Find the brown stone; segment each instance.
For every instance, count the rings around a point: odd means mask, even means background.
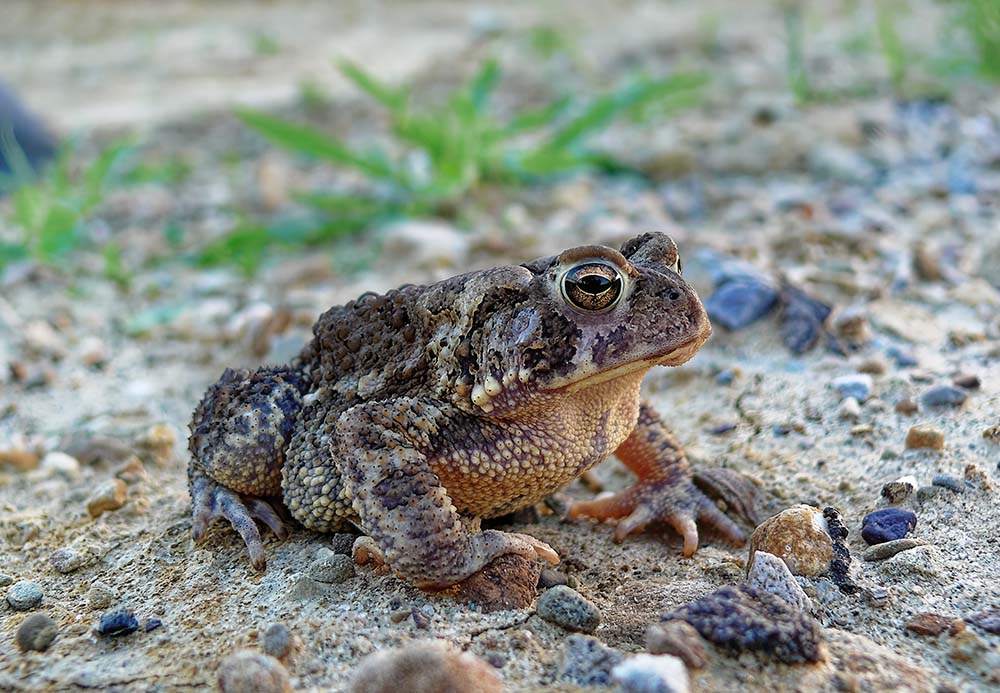
[[[909,429],[906,438],[906,449],[931,449],[940,450],[944,448],[945,438],[943,432],[928,424],[917,424]]]
[[[918,405],[911,398],[905,398],[899,401],[895,406],[896,412],[907,415],[912,415],[918,411]]]
[[[460,583],[456,596],[462,601],[475,603],[477,610],[486,613],[509,609],[525,609],[531,606],[537,594],[536,590],[542,566],[537,562],[514,554],[507,554],[497,558],[481,570]]]
[[[700,668],[705,666],[708,660],[704,645],[705,641],[693,626],[682,620],[671,621],[651,624],[646,631],[645,642],[647,650],[653,654],[668,654],[676,656],[682,659],[689,668]]]
[[[826,521],[821,511],[808,505],[795,505],[766,520],[755,529],[750,540],[750,555],[748,561],[748,570],[752,566],[755,552],[759,550],[775,555],[784,561],[794,575],[819,575],[828,572],[833,555],[833,543],[826,529]]]
[[[91,517],[96,518],[104,512],[116,510],[122,507],[126,501],[127,494],[125,482],[120,479],[113,480],[99,486],[87,502],[87,510]]]
[[[920,635],[935,636],[939,635],[949,628],[953,619],[937,613],[927,612],[915,614],[905,625],[906,629]]]
[[[8,449],[6,450],[0,450],[0,465],[8,464],[21,472],[31,471],[37,467],[39,463],[39,455],[26,450],[14,449]]]

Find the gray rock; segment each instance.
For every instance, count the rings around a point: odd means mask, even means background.
[[[280,660],[287,656],[291,651],[292,647],[292,634],[288,627],[281,623],[271,623],[265,631],[263,637],[263,649],[266,654]]]
[[[778,291],[768,282],[759,278],[739,278],[727,282],[718,287],[704,302],[705,309],[713,321],[733,330],[744,327],[765,316],[778,301]]]
[[[58,633],[58,626],[48,615],[41,613],[36,613],[27,617],[19,626],[15,635],[15,640],[18,647],[23,653],[30,650],[43,651],[48,648]]]
[[[873,380],[871,376],[867,374],[855,374],[836,378],[831,382],[831,386],[843,397],[852,397],[860,403],[864,402],[870,397],[873,385]]]
[[[5,587],[10,585],[14,582],[14,578],[8,575],[4,574],[0,574],[0,587]]]
[[[544,592],[538,600],[537,607],[537,614],[544,619],[568,630],[592,633],[596,630],[601,621],[601,615],[597,607],[578,592],[564,585],[557,585]]]
[[[22,103],[11,89],[0,82],[0,123],[9,128],[18,152],[22,153],[33,170],[38,172],[43,165],[55,156],[58,143],[46,125]],[[5,175],[16,174],[12,167],[12,162],[8,160],[9,150],[5,147],[0,149],[0,173]]]
[[[559,674],[560,678],[581,686],[608,686],[611,682],[611,672],[624,658],[624,654],[620,651],[607,646],[595,637],[582,635],[572,635],[564,639]]]
[[[317,558],[310,566],[307,573],[308,577],[325,584],[337,584],[347,581],[355,576],[355,564],[351,556],[335,553],[323,547],[317,554]]]
[[[967,398],[967,394],[963,390],[953,386],[947,385],[942,385],[929,389],[921,395],[921,402],[924,406],[933,407],[946,407],[944,406],[957,407],[964,403]]]
[[[765,551],[757,551],[754,555],[754,560],[746,581],[748,585],[775,595],[783,599],[790,604],[804,611],[811,611],[812,603],[799,585],[783,560]]]
[[[865,550],[863,557],[865,561],[871,562],[885,560],[901,552],[927,544],[924,541],[908,537],[874,545]]]
[[[966,485],[964,481],[954,476],[947,474],[939,474],[932,478],[932,485],[950,490],[950,491],[961,494],[966,492]]]
[[[15,611],[27,611],[39,605],[43,598],[43,592],[41,586],[34,582],[23,580],[15,583],[8,589],[6,597],[8,603]]]
[[[839,144],[827,142],[819,144],[810,149],[807,158],[808,167],[815,176],[849,184],[865,184],[871,181],[876,175],[875,167],[854,149]]]
[[[72,548],[65,547],[56,550],[50,554],[49,559],[50,564],[58,573],[69,573],[79,569],[87,563],[88,559],[86,555]]]
[[[106,609],[111,606],[115,598],[116,594],[112,588],[103,582],[98,581],[93,583],[87,593],[87,602],[90,609],[97,610],[101,610]]]
[[[612,669],[612,679],[627,693],[688,693],[690,686],[689,676],[683,661],[677,657],[666,655],[639,654],[626,660]]]

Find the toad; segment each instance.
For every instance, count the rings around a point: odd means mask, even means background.
[[[701,489],[738,489],[737,475],[718,470],[697,484],[684,452],[659,413],[641,399],[640,383],[653,366],[679,366],[693,357],[712,332],[699,297],[683,277],[676,243],[663,233],[647,233],[629,240],[619,250],[595,245],[572,248],[556,256],[464,274],[427,286],[405,286],[381,295],[370,293],[324,312],[315,323],[313,338],[291,364],[248,370],[228,369],[198,404],[191,423],[189,485],[193,511],[192,537],[199,541],[214,518],[225,518],[241,536],[256,570],[266,568],[259,522],[283,539],[289,531],[278,511],[282,505],[303,526],[323,533],[355,526],[369,536],[395,574],[425,589],[439,589],[460,582],[505,553],[558,562],[552,547],[528,535],[480,528],[480,522],[537,503],[613,454],[638,478],[623,492],[573,504],[568,516],[617,520],[617,541],[653,522],[666,522],[683,537],[685,557],[697,551],[699,521],[738,546],[746,540],[743,530]]]

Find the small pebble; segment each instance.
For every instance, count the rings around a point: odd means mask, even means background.
[[[135,446],[149,455],[155,463],[162,464],[169,463],[172,458],[177,439],[177,432],[171,425],[163,423],[158,423],[151,426],[133,441]]]
[[[903,538],[916,527],[917,519],[916,515],[911,511],[899,508],[884,508],[870,513],[863,518],[861,536],[869,545],[873,545]]]
[[[891,482],[884,484],[881,491],[881,496],[887,500],[891,504],[898,504],[910,497],[917,490],[917,483],[915,478],[911,476],[906,476]]]
[[[80,462],[75,458],[63,452],[55,451],[46,454],[42,459],[39,468],[52,475],[58,475],[68,479],[75,479],[79,477],[80,473]]]
[[[920,540],[908,537],[880,543],[869,547],[863,552],[863,559],[868,562],[881,561],[892,557],[901,552],[920,546],[927,544]]]
[[[889,590],[883,586],[879,585],[868,587],[865,591],[869,604],[874,607],[880,608],[888,605],[891,596]]]
[[[421,609],[411,608],[410,615],[415,627],[421,630],[426,630],[430,628],[431,622],[431,615]]]
[[[968,396],[963,390],[949,385],[942,385],[930,389],[923,393],[920,399],[923,405],[929,407],[957,407],[964,403]]]
[[[780,317],[779,332],[786,347],[794,353],[801,354],[809,350],[817,341],[823,330],[823,325],[832,310],[829,306],[810,296],[800,289],[786,284],[781,290],[782,309]]]
[[[900,552],[878,564],[880,569],[884,574],[894,576],[921,576],[925,578],[939,579],[943,573],[943,559],[941,550],[936,546],[925,544]]]
[[[956,493],[965,493],[966,489],[966,485],[964,481],[954,476],[947,474],[938,474],[932,478],[932,485],[939,487],[944,488]]]
[[[470,653],[462,653],[452,646],[439,641],[419,641],[402,647],[375,653],[365,658],[356,669],[347,689],[350,693],[410,693],[451,692],[502,693],[502,681],[495,669],[482,659]]]
[[[861,408],[857,399],[849,396],[844,398],[840,403],[837,410],[838,417],[842,419],[855,420],[861,416]]]
[[[944,448],[945,441],[945,437],[943,432],[929,424],[924,423],[912,426],[907,433],[906,438],[906,449],[929,449],[940,450]]]
[[[726,369],[718,373],[715,379],[716,383],[720,385],[729,385],[735,380],[736,372],[732,369]]]
[[[149,618],[144,621],[143,626],[143,630],[146,632],[150,632],[163,626],[163,624],[161,620],[157,618]]]
[[[87,601],[90,609],[95,610],[107,609],[113,602],[116,595],[113,589],[103,582],[94,582],[91,586],[87,593]]]
[[[837,336],[855,345],[860,345],[868,341],[870,337],[870,333],[867,316],[861,307],[854,306],[843,309],[835,316],[833,323]]]
[[[88,559],[86,555],[74,549],[66,547],[58,549],[50,554],[49,559],[50,565],[58,572],[63,574],[72,572],[84,566]]]
[[[798,575],[819,575],[828,572],[833,555],[833,545],[827,530],[827,521],[818,509],[807,505],[797,505],[786,509],[766,520],[755,529],[750,540],[750,553],[747,567],[752,570],[755,551],[763,551],[772,554],[783,560],[792,573]]]
[[[624,661],[612,669],[612,678],[625,693],[688,693],[690,689],[690,681],[684,662],[679,658],[669,655],[639,654]]]
[[[744,327],[765,316],[778,301],[778,291],[764,280],[750,277],[742,277],[727,282],[718,287],[704,302],[705,308],[713,322],[732,330]]]
[[[917,614],[907,621],[905,625],[906,629],[921,635],[936,636],[948,629],[954,619],[935,613],[925,612]]]
[[[15,640],[20,651],[25,652],[30,650],[39,651],[46,651],[58,633],[58,627],[54,620],[44,613],[36,613],[27,617],[18,627],[15,636]]]
[[[506,554],[495,559],[482,569],[460,583],[456,597],[472,606],[481,613],[491,613],[502,610],[521,609],[528,609],[535,600],[541,567],[539,562],[514,554]]]
[[[286,625],[279,623],[272,623],[266,629],[263,636],[263,650],[265,654],[280,660],[284,659],[291,652],[292,646],[292,634]]]
[[[123,606],[119,606],[104,613],[101,617],[97,628],[97,632],[103,635],[114,637],[124,636],[129,635],[137,631],[139,626],[137,619],[131,610]]]
[[[14,583],[14,577],[4,574],[0,574],[0,587],[6,587]]]
[[[225,658],[220,664],[216,675],[218,687],[222,693],[241,693],[249,691],[256,693],[294,693],[288,673],[281,663],[272,657],[247,650],[241,650]]]
[[[583,687],[606,686],[611,685],[611,672],[625,657],[621,651],[609,647],[595,637],[584,635],[571,635],[563,640],[559,673],[561,679]]]
[[[9,465],[13,467],[18,471],[23,472],[31,471],[38,467],[39,463],[39,456],[33,452],[28,450],[16,449],[0,449],[0,465]]]
[[[965,620],[974,625],[994,635],[1000,635],[1000,607],[993,607],[981,612],[969,616]]]
[[[918,360],[911,354],[902,350],[898,347],[893,346],[887,349],[886,353],[895,363],[898,368],[905,368],[916,367],[918,364]]]
[[[679,657],[691,668],[701,668],[707,664],[708,658],[705,648],[705,642],[695,628],[685,621],[679,620],[673,620],[665,622],[654,623],[649,626],[646,632],[645,641],[646,648],[653,654],[669,654]]]
[[[597,607],[578,592],[564,585],[558,585],[544,592],[538,600],[537,607],[537,613],[542,618],[568,630],[589,633],[593,633],[601,622],[601,615]]]
[[[862,362],[858,367],[859,372],[872,375],[884,375],[888,370],[888,365],[884,359],[880,357],[872,357]]]
[[[325,584],[339,584],[351,579],[355,576],[354,560],[348,555],[333,553],[330,549],[322,548],[317,553],[317,557],[310,566],[307,572],[308,577]]]
[[[544,568],[540,571],[538,586],[539,590],[545,590],[558,585],[568,585],[568,576],[561,572],[551,568]]]
[[[906,415],[912,415],[918,411],[918,405],[911,398],[905,398],[896,403],[895,408],[896,412]]]
[[[831,386],[843,397],[852,397],[860,403],[864,402],[870,397],[873,386],[873,380],[871,376],[867,374],[855,374],[836,378],[831,382]]]
[[[113,511],[119,509],[125,504],[127,492],[125,483],[120,479],[114,479],[99,486],[96,490],[88,499],[86,504],[87,510],[91,517],[96,518],[106,511]]]
[[[15,583],[7,590],[6,598],[8,603],[15,611],[27,611],[32,609],[39,605],[43,598],[43,592],[41,586],[34,582],[23,580]]]
[[[802,610],[809,611],[812,605],[809,599],[789,570],[785,562],[776,556],[761,550],[754,552],[753,561],[746,580],[746,584],[757,589],[768,592],[783,599],[790,604]]]
[[[978,376],[974,374],[959,374],[953,378],[953,384],[959,387],[972,390],[979,389],[981,386],[981,382]]]

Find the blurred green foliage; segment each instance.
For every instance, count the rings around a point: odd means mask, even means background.
[[[241,227],[204,250],[199,259],[204,265],[233,261],[250,271],[268,247],[278,244],[315,244],[356,232],[384,220],[401,215],[452,216],[464,196],[482,186],[492,184],[528,184],[546,178],[591,169],[620,172],[628,167],[609,155],[588,146],[589,140],[619,117],[640,113],[644,108],[673,101],[686,104],[708,79],[701,73],[679,73],[663,79],[638,78],[621,87],[588,99],[560,98],[501,120],[490,105],[502,73],[496,61],[486,61],[468,82],[452,91],[439,103],[417,107],[411,88],[388,85],[353,62],[341,62],[340,71],[361,91],[387,112],[392,146],[360,148],[313,127],[249,109],[237,112],[242,121],[281,148],[358,172],[369,184],[366,190],[348,195],[301,193],[295,197],[314,211],[315,221]]]
[[[0,267],[9,262],[30,259],[42,264],[54,265],[89,242],[86,229],[94,213],[103,202],[107,191],[120,180],[120,164],[131,148],[130,144],[121,141],[106,148],[86,166],[76,166],[72,145],[64,147],[58,157],[42,172],[33,171],[13,138],[0,133],[0,143],[7,159],[13,163],[14,174],[0,181],[0,191],[9,196],[3,234],[0,238]],[[114,271],[121,278],[120,263]]]

